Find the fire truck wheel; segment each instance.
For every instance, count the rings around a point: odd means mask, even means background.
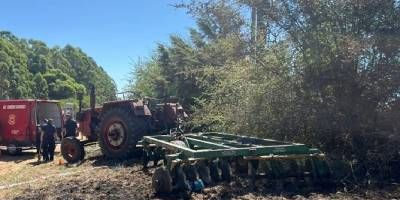
[[[85,156],[85,153],[84,148],[80,141],[74,137],[66,137],[68,138],[64,138],[61,142],[61,153],[63,157],[68,163],[73,164],[83,160]]]
[[[107,157],[115,159],[122,159],[126,158],[130,156],[135,152],[137,143],[147,131],[147,124],[144,118],[142,118],[135,116],[134,111],[128,108],[120,106],[122,107],[115,107],[107,109],[102,115],[98,131],[98,139],[99,145],[103,154]]]
[[[15,144],[9,144],[11,145],[7,146],[7,152],[8,154],[13,156],[18,155],[22,152],[22,148],[17,147]]]

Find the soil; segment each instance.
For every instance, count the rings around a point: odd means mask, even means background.
[[[180,199],[186,196],[179,194],[172,194],[168,196],[156,196],[153,192],[151,186],[151,178],[154,168],[144,171],[140,163],[134,160],[118,161],[107,160],[102,157],[97,146],[86,147],[87,153],[86,159],[82,164],[78,165],[70,166],[63,164],[58,156],[55,162],[36,165],[36,158],[33,153],[25,153],[21,156],[17,157],[13,157],[5,155],[0,156],[0,199],[32,200],[41,199],[71,199],[75,200],[86,199]],[[328,191],[320,192],[312,191],[300,194],[283,192],[278,192],[271,190],[262,182],[257,182],[254,188],[250,187],[248,179],[241,177],[234,177],[230,183],[223,182],[211,187],[207,187],[203,192],[191,194],[188,198],[197,200],[204,199],[247,199],[245,200],[257,199],[261,200],[268,199],[276,200],[291,199],[299,200],[310,199],[400,199],[400,186],[395,186],[372,190],[364,189],[348,192],[343,192],[341,188],[334,191]]]

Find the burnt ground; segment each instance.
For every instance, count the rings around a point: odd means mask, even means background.
[[[151,183],[151,176],[154,170],[153,168],[146,172],[142,170],[142,166],[134,160],[129,160],[121,162],[106,160],[101,157],[97,146],[93,146],[87,149],[88,153],[86,161],[80,165],[76,166],[67,166],[61,163],[56,158],[56,162],[37,165],[35,157],[33,153],[26,153],[19,157],[12,157],[4,155],[0,156],[0,199],[17,199],[22,200],[35,199],[139,199],[179,199],[183,197],[175,193],[170,196],[158,197],[152,192]],[[202,193],[192,193],[191,199],[258,199],[262,200],[267,199],[294,199],[298,200],[309,199],[400,199],[400,186],[393,186],[382,189],[360,189],[348,192],[343,192],[341,188],[334,191],[314,191],[300,194],[283,192],[278,192],[270,189],[262,182],[258,182],[255,188],[250,187],[249,181],[245,178],[241,177],[235,177],[231,183],[221,183],[215,186],[206,188]]]

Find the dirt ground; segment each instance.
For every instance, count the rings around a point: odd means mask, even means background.
[[[37,164],[34,151],[28,151],[17,157],[9,156],[4,154],[0,156],[0,199],[17,199],[22,200],[35,199],[71,199],[75,200],[84,199],[178,199],[182,197],[174,193],[172,196],[160,197],[155,196],[151,188],[151,176],[154,170],[153,168],[146,172],[142,170],[142,166],[136,160],[129,160],[122,162],[118,162],[106,160],[101,157],[97,145],[86,148],[87,152],[86,161],[77,166],[68,166],[60,162],[61,157],[58,155],[53,163]],[[371,190],[363,189],[351,192],[341,192],[341,189],[330,192],[312,192],[305,194],[290,194],[282,192],[280,193],[271,190],[262,184],[258,184],[255,188],[251,189],[247,179],[239,177],[235,177],[231,183],[222,183],[215,186],[207,188],[202,193],[192,193],[191,199],[212,199],[216,200],[221,199],[260,199],[258,200],[271,199],[275,200],[292,199],[300,200],[308,199],[400,199],[400,186],[395,186],[381,190]]]

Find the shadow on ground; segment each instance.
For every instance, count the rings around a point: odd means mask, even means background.
[[[3,151],[1,153],[0,157],[0,161],[5,162],[10,162],[19,163],[24,161],[33,159],[33,158],[37,157],[36,150],[31,150],[27,151],[23,151],[20,153],[16,155],[9,155],[7,152]]]

